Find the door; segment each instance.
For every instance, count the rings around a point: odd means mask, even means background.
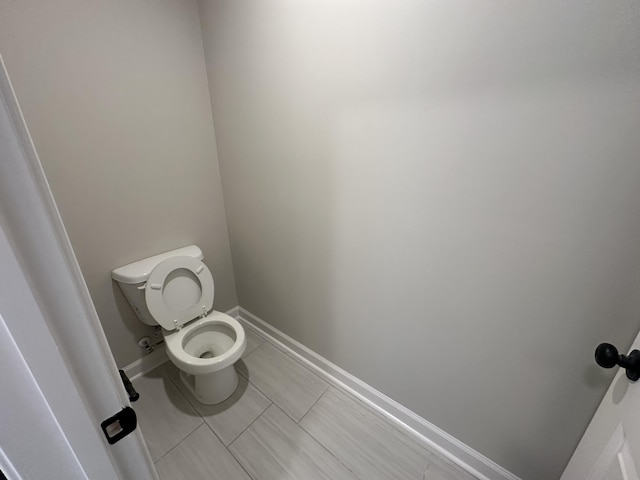
[[[640,382],[633,382],[628,379],[624,369],[620,368],[564,472],[560,480],[640,480],[640,415]],[[640,350],[640,335],[638,335],[631,348]]]
[[[151,480],[158,478],[139,429],[115,444],[109,446],[99,424],[130,404],[80,271],[0,56],[0,324],[2,372],[2,395],[0,399],[0,468],[12,479],[60,478],[102,480]],[[40,449],[48,450],[48,454],[39,454]]]

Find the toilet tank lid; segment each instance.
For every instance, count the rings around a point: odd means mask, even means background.
[[[203,254],[200,248],[195,245],[191,245],[160,254],[125,265],[115,269],[112,272],[112,278],[116,281],[127,284],[136,284],[145,282],[154,268],[161,262],[168,258],[178,256],[187,256],[196,258],[203,261]]]

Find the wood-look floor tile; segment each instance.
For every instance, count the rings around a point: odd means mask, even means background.
[[[179,370],[168,361],[162,367],[166,375],[170,377],[196,410],[203,418],[225,445],[228,445],[260,415],[272,402],[267,398],[243,376],[239,374],[239,384],[237,389],[230,398],[219,404],[213,405],[206,405],[199,402],[184,385],[179,377]]]
[[[242,356],[243,358],[247,356],[257,348],[263,344],[264,340],[250,329],[245,327],[244,329],[247,341],[247,345],[245,351]]]
[[[238,370],[246,376],[255,386],[295,420],[299,421],[324,392],[328,388],[328,384],[302,365],[268,343],[265,343],[237,364]]]
[[[162,373],[161,366],[145,375],[136,379],[133,383],[140,396],[134,407],[138,417],[138,421],[153,461],[155,461],[176,445],[203,423],[202,419],[192,407],[170,379]]]
[[[202,425],[156,463],[156,469],[161,480],[251,480],[247,474],[228,451],[206,425]]]
[[[276,406],[272,405],[244,432],[230,445],[229,449],[251,476],[255,480],[356,480],[355,476],[331,454]]]
[[[421,480],[431,457],[430,452],[359,401],[331,386],[329,389],[300,422],[301,426],[330,451],[344,464],[360,478],[370,480],[385,480],[392,479]]]

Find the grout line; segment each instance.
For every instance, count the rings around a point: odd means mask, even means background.
[[[249,383],[255,388],[266,398],[274,405],[280,409],[292,420],[296,423],[299,423],[282,408],[278,404],[275,399],[270,396],[267,392],[265,392],[261,389],[250,379],[248,375],[244,375],[244,373],[236,369],[240,375],[247,379],[248,383]],[[265,342],[248,355],[248,357],[264,346],[267,342],[266,340]],[[248,367],[244,361],[244,359],[241,359],[247,368],[248,370]],[[260,414],[264,413],[269,407],[268,407]],[[325,392],[320,395],[322,396]],[[315,406],[315,401],[314,404]]]
[[[295,423],[297,424],[299,421],[294,418],[286,411],[285,411],[284,407],[280,406],[277,401],[261,389],[246,376],[243,375],[251,385],[255,388],[264,396],[270,401],[272,405],[274,405],[284,413],[288,417]],[[329,384],[326,390],[321,393],[319,398],[315,401],[312,408],[322,395],[324,395],[330,386]],[[268,409],[268,406],[261,414]],[[307,411],[300,420],[306,415]],[[275,391],[279,390],[274,388]]]
[[[186,401],[189,406],[190,406],[197,416],[199,416],[204,423],[206,423],[204,418],[197,409],[196,407],[190,399],[188,395],[182,391],[181,386],[177,383],[180,382],[180,374],[178,370],[178,376],[177,381],[174,381],[168,373],[163,370],[162,373],[163,378],[167,379],[176,389],[179,393]]]
[[[248,376],[246,375],[240,370],[236,368],[237,373],[250,382],[250,380]],[[242,360],[243,359],[239,360],[242,361]]]
[[[346,399],[355,403],[356,407],[371,415],[381,422],[387,427],[391,429],[416,446],[426,451],[429,456],[436,454],[434,450],[428,445],[423,442],[421,442],[412,435],[397,426],[388,418],[353,394],[353,393],[340,385],[330,384],[338,394],[341,394],[348,398]]]
[[[255,476],[254,478],[250,473],[244,466],[241,461],[237,458],[229,448],[230,447],[225,447],[227,451],[244,472],[245,472],[250,479],[255,480]]]
[[[305,433],[332,457],[335,461],[341,465],[353,476],[353,480],[362,480],[360,476],[358,475],[347,465],[330,450],[324,443],[319,440],[301,425],[297,424],[298,427]],[[324,396],[325,391],[320,397]],[[287,415],[281,408],[280,410]]]
[[[173,385],[179,394],[187,403],[191,408],[196,415],[201,419],[201,423],[197,426],[188,434],[175,445],[160,457],[154,464],[154,465],[184,441],[203,425],[207,424],[204,418],[203,418],[189,399],[182,391],[180,387],[171,377],[165,370],[161,368],[164,363],[157,367],[152,370],[161,369],[160,372],[163,379],[169,381],[169,384]],[[180,380],[179,375],[177,380]]]
[[[422,480],[426,480],[427,478],[427,474],[433,462],[433,458],[436,454],[430,451],[429,456],[427,463],[427,466],[426,466],[422,476]]]
[[[277,403],[275,399],[274,399],[262,390],[247,377],[245,377],[249,383],[271,402],[269,406],[263,411],[260,416],[272,405],[273,405],[282,410],[285,415],[290,418],[295,424],[299,423],[288,413]],[[323,392],[321,396],[325,393]],[[315,406],[315,401],[314,404]]]
[[[204,419],[204,423],[214,435],[220,442],[222,446],[226,449],[226,445],[225,445],[223,440],[220,437],[215,431],[211,425],[205,420]]]
[[[249,478],[254,479],[254,478],[250,473],[244,466],[240,460],[236,457],[230,448],[232,444],[256,422],[274,403],[270,400],[270,404],[244,429],[236,436],[232,442],[225,446],[225,448],[227,451],[241,468],[245,471]]]
[[[187,400],[193,408],[195,412],[199,415],[203,422],[212,432],[219,440],[224,447],[228,449],[229,444],[230,445],[246,430],[273,404],[273,401],[268,397],[254,385],[250,384],[270,401],[265,409],[246,427],[242,431],[236,435],[232,441],[227,445],[224,440],[220,437],[211,425],[207,422],[206,418],[202,416],[195,406],[190,398],[190,395],[185,394],[181,389],[171,377],[167,375],[169,379],[176,387],[180,392]],[[243,376],[249,384],[249,379]],[[177,380],[179,383],[180,379],[178,376]],[[239,373],[237,369],[235,370]]]
[[[362,480],[360,476],[347,465],[321,442],[301,425],[299,427],[315,441],[332,457],[349,472],[351,473],[355,480]]]
[[[225,447],[228,448],[246,431],[261,417],[274,403],[271,400],[269,404],[249,425],[247,425],[234,439],[234,440],[229,443],[230,444]]]
[[[199,425],[182,439],[175,445],[172,447],[154,462],[154,466],[156,464],[176,448],[189,437],[197,430],[205,424],[207,423],[203,421],[200,425]]]
[[[267,340],[258,335],[252,330],[251,329],[251,333],[260,340],[260,341],[257,346],[248,352],[245,350],[247,358],[250,355],[263,345],[266,341]],[[250,329],[246,329],[247,332]]]
[[[241,357],[240,360],[244,360],[255,354],[257,351],[264,347],[267,342],[265,339],[260,345],[255,348],[245,356]]]
[[[332,387],[339,394],[344,394],[349,402],[353,401],[355,409],[359,412],[361,411],[365,414],[372,415],[377,420],[382,421],[382,426],[393,431],[396,434],[400,434],[408,441],[420,448],[427,454],[427,464],[424,471],[425,473],[431,463],[431,458],[435,455],[432,451],[419,444],[395,426],[385,421],[378,413],[371,409],[366,404],[357,401],[355,397],[333,385],[330,385],[320,398],[316,402],[314,406],[319,402],[321,398],[327,394]],[[329,448],[323,441],[315,437],[312,431],[306,429],[302,423],[304,416],[299,423],[300,427],[305,431],[319,443],[323,445],[328,451]],[[334,406],[333,408],[344,412],[350,409],[344,405]],[[384,435],[375,434],[374,439],[384,440]],[[350,470],[349,466],[345,464],[337,454],[333,455]],[[411,448],[407,443],[402,442],[402,447]],[[313,409],[312,407],[305,416]],[[329,442],[327,445],[332,444]],[[355,472],[354,475],[358,476]]]
[[[162,371],[162,376],[169,380],[186,400],[200,418],[203,422],[175,445],[154,462],[154,466],[162,459],[174,450],[197,430],[204,426],[209,429],[220,442],[223,447],[250,479],[255,480],[254,478],[234,455],[228,447],[253,424],[257,419],[261,417],[264,413],[273,403],[266,395],[270,403],[260,414],[227,445],[225,443],[201,414],[200,414],[187,395],[183,393],[180,386],[176,383],[180,381],[180,376],[177,377],[176,382],[166,371]],[[261,394],[262,392],[258,389]],[[248,378],[246,378],[249,383]]]
[[[183,397],[185,397],[196,413],[201,418],[203,422],[213,433],[219,440],[226,449],[236,439],[258,418],[266,411],[273,402],[270,398],[266,396],[263,392],[258,389],[255,385],[251,384],[255,388],[269,400],[269,405],[246,427],[239,434],[235,436],[233,440],[227,445],[224,441],[216,432],[213,427],[209,424],[204,416],[201,415],[193,401],[190,399],[191,395],[187,395],[186,393],[182,392],[181,387],[168,375],[164,375],[174,384]],[[249,384],[249,379],[243,376]],[[180,382],[180,378],[178,375],[177,381]],[[239,372],[236,368],[236,371],[239,375]]]
[[[246,374],[242,371],[236,368],[236,371],[250,382],[254,387],[258,388],[251,380],[249,377],[248,367],[246,364],[246,359],[248,358],[260,349],[262,348],[265,343],[266,342],[262,342],[264,343],[257,347],[245,357],[241,357],[238,362],[242,361],[243,363],[247,368],[247,374]],[[259,389],[258,390],[266,396],[266,394]],[[268,396],[267,397],[271,400]]]
[[[333,381],[327,375],[323,374],[317,373],[305,363],[301,361],[298,355],[285,345],[277,341],[275,342],[270,339],[266,339],[263,343],[260,348],[267,344],[282,354],[287,358],[293,361],[298,365],[308,371],[312,376],[316,377],[323,382],[332,385]]]
[[[268,394],[263,391],[246,375],[242,372],[240,370],[236,369],[236,371],[246,379],[248,383],[252,385],[255,388],[272,403],[276,403],[275,402]]]
[[[225,447],[226,449],[253,424],[257,419],[261,417],[268,408],[272,405],[273,405],[273,401],[254,386],[258,392],[262,394],[268,401],[269,399],[269,404],[264,408],[256,418],[252,421],[240,432],[230,441],[228,445],[227,446],[221,438],[221,441]],[[205,419],[205,423],[207,423],[206,421]]]
[[[319,396],[301,418],[296,423],[300,424],[307,415],[316,405],[320,400],[328,392],[331,387],[331,385],[327,385],[326,389]]]
[[[280,406],[276,400],[263,391],[246,376],[241,372],[242,376],[246,378],[254,387],[287,415],[292,420],[297,424],[300,422],[319,400],[329,389],[332,385],[330,382],[326,381],[302,363],[296,358],[289,355],[285,351],[280,349],[266,338],[265,341],[258,347],[251,352],[247,357],[253,355],[253,353],[266,346],[270,346],[274,348],[288,359],[293,361],[297,366],[303,368],[307,375],[318,377],[317,378],[327,385],[326,387],[300,419],[296,420],[293,416],[286,411],[284,407]],[[241,359],[245,365],[244,359]]]

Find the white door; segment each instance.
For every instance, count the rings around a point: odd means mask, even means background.
[[[51,478],[75,480],[98,479],[115,480],[119,477],[107,454],[67,370],[63,359],[46,327],[36,302],[4,233],[3,219],[0,215],[0,327],[0,383],[3,393],[0,399],[0,469],[8,478],[25,480]]]
[[[157,475],[139,429],[112,446],[108,444],[101,430],[100,423],[130,404],[59,215],[0,56],[0,366],[0,382],[2,389],[0,400],[0,467],[11,480],[25,480],[51,478],[105,480],[155,480]]]
[[[632,382],[627,379],[625,370],[620,367],[603,400],[573,455],[560,480],[640,480],[640,415],[640,381]],[[640,334],[633,343],[632,348],[640,350]]]

